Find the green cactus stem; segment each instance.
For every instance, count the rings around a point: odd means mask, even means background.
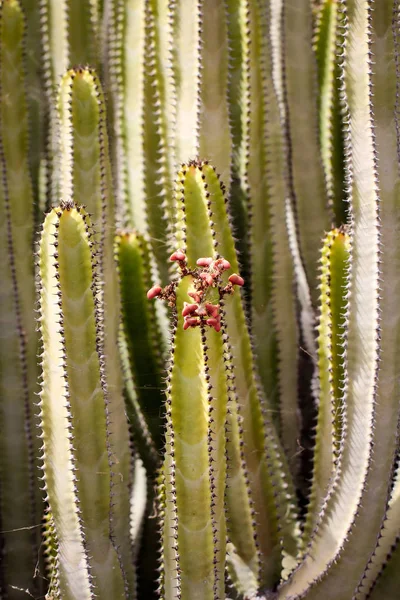
[[[228,382],[225,369],[218,302],[223,294],[232,293],[234,285],[241,285],[242,279],[236,274],[223,288],[219,283],[228,264],[215,258],[211,230],[207,229],[192,245],[191,238],[187,239],[187,256],[181,251],[174,252],[170,259],[178,262],[181,278],[162,290],[158,287],[149,290],[149,297],[163,297],[174,306],[175,323],[172,344],[172,360],[167,383],[167,418],[166,449],[160,493],[162,499],[163,521],[163,543],[161,561],[161,594],[166,599],[225,599],[225,578],[226,532],[224,502],[226,479],[225,437],[228,394]],[[208,266],[195,270],[196,257],[193,252],[201,248],[208,257],[199,260],[208,262]],[[207,222],[207,215],[198,215],[200,231]]]
[[[133,428],[133,433],[143,457],[148,457],[153,466],[157,463],[157,456],[154,444],[160,449],[162,442],[161,412],[164,402],[163,363],[166,341],[162,334],[156,307],[148,302],[146,294],[152,283],[151,251],[149,243],[142,234],[134,233],[121,233],[116,239],[116,259],[118,264],[121,294],[122,324],[121,338],[124,376],[128,395],[128,411]]]
[[[344,199],[344,148],[342,114],[340,102],[340,72],[338,55],[340,19],[339,0],[324,0],[318,8],[316,20],[316,31],[314,44],[317,60],[318,69],[319,101],[319,127],[321,152],[325,175],[328,197],[332,205],[336,222],[338,226],[347,222],[346,206]]]
[[[320,264],[321,271],[320,280],[320,313],[317,327],[318,361],[318,418],[315,443],[314,456],[313,479],[305,528],[306,537],[314,529],[317,519],[336,467],[342,433],[342,389],[345,379],[345,373],[343,357],[343,339],[345,331],[345,324],[347,273],[349,257],[349,236],[344,229],[334,229],[325,236]]]
[[[36,400],[38,370],[36,357],[38,341],[33,310],[35,299],[33,244],[34,227],[33,198],[29,161],[28,123],[24,51],[25,24],[20,3],[15,0],[3,0],[0,4],[0,238],[0,280],[0,429],[1,483],[0,512],[2,547],[0,578],[1,591],[11,599],[19,595],[18,588],[26,589],[33,593],[40,593],[41,584],[35,576],[35,568],[39,561],[40,525],[43,510],[37,475],[37,461],[38,445],[34,427],[34,407]]]
[[[40,324],[43,346],[42,364],[43,380],[41,395],[41,422],[43,445],[43,466],[45,483],[57,541],[57,570],[58,588],[63,598],[127,598],[133,595],[132,573],[125,573],[117,527],[120,518],[129,519],[129,510],[125,515],[117,514],[122,505],[115,501],[113,474],[115,467],[115,432],[110,426],[110,413],[115,421],[119,416],[112,412],[103,351],[103,323],[100,285],[93,255],[94,235],[87,213],[68,202],[51,211],[45,220],[39,255],[41,284],[40,305]],[[129,478],[122,483],[129,494]]]
[[[310,541],[304,560],[281,591],[281,597],[303,597],[307,589],[307,599],[326,598],[347,598],[346,585],[353,591],[354,587],[348,579],[357,572],[352,561],[351,569],[335,568],[350,547],[358,518],[369,495],[365,492],[371,489],[368,480],[373,471],[372,443],[375,419],[379,349],[379,319],[380,231],[378,208],[378,171],[376,157],[375,127],[372,117],[372,86],[370,66],[372,3],[366,0],[342,0],[341,5],[345,29],[343,77],[343,91],[349,119],[346,134],[346,164],[347,182],[350,193],[351,241],[345,347],[346,353],[346,374],[343,397],[343,431],[335,474]],[[362,530],[372,531],[369,513]],[[356,557],[352,549],[345,564]],[[386,456],[386,467],[391,468],[391,460]],[[377,508],[383,518],[384,506]],[[341,583],[336,583],[338,575]],[[373,533],[374,539],[379,531]]]

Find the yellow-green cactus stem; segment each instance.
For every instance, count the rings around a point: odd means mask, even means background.
[[[314,44],[318,67],[319,103],[319,128],[321,152],[325,175],[328,197],[332,205],[336,223],[339,226],[347,221],[344,184],[344,148],[342,114],[340,99],[339,39],[340,15],[338,0],[324,0],[318,8],[316,18],[316,30]]]
[[[380,224],[378,182],[379,171],[376,155],[378,128],[373,117],[374,105],[370,60],[372,37],[373,2],[369,0],[342,0],[340,6],[343,13],[344,26],[343,99],[346,105],[347,127],[345,134],[347,187],[350,195],[349,211],[351,244],[347,293],[345,351],[346,374],[342,396],[342,436],[335,472],[303,560],[286,585],[282,586],[280,598],[307,596],[307,600],[326,599],[343,600],[351,596],[367,561],[362,549],[369,551],[369,542],[360,543],[360,539],[371,536],[376,541],[387,501],[388,478],[382,486],[383,472],[391,472],[394,448],[393,431],[397,425],[398,401],[393,425],[388,432],[390,443],[373,450],[377,421],[375,417],[380,403],[377,399],[378,383],[378,365],[380,357],[380,266],[381,256],[380,241],[383,228]],[[388,434],[382,432],[379,440]],[[387,72],[387,64],[381,73]],[[369,507],[364,514],[364,505]]]
[[[116,239],[116,256],[119,272],[122,314],[121,337],[124,376],[128,395],[128,411],[139,450],[153,462],[153,469],[158,460],[154,444],[160,449],[162,442],[162,433],[161,412],[165,400],[163,376],[163,358],[165,351],[163,338],[155,305],[149,302],[146,294],[152,284],[151,271],[151,250],[147,239],[137,232],[127,233],[122,232]]]
[[[0,513],[2,545],[0,576],[2,591],[11,599],[17,596],[16,586],[26,589],[33,594],[40,593],[40,583],[33,576],[39,559],[40,535],[39,525],[43,512],[39,490],[37,463],[38,446],[34,419],[38,371],[36,358],[38,346],[34,313],[35,295],[33,248],[34,226],[34,206],[29,161],[28,118],[24,54],[25,23],[20,3],[16,0],[3,0],[0,4],[0,271],[0,454],[1,458],[0,479]]]
[[[178,199],[192,196],[196,198],[192,204],[178,203],[177,245],[183,249],[174,252],[170,259],[177,261],[181,274],[180,280],[169,285],[161,294],[174,304],[174,327],[171,364],[167,384],[167,415],[166,448],[160,491],[161,509],[163,513],[163,540],[160,584],[162,597],[166,599],[225,599],[225,579],[226,531],[224,506],[226,474],[225,442],[228,393],[228,382],[224,359],[223,340],[219,328],[218,302],[221,297],[216,283],[222,276],[216,266],[199,271],[196,266],[199,259],[215,266],[218,258],[215,252],[207,208],[203,201],[204,187],[199,169],[192,164],[183,182],[184,194],[178,193]],[[150,297],[160,295],[162,290],[152,288]],[[201,308],[210,311],[208,317],[202,316]],[[226,288],[230,290],[234,284],[228,283]]]
[[[258,557],[251,553],[250,568],[260,563],[259,583],[273,585],[279,579],[281,568],[281,550],[285,557],[284,564],[288,565],[297,553],[297,526],[294,511],[294,496],[284,456],[272,424],[267,404],[258,385],[252,350],[241,298],[239,294],[225,296],[221,303],[226,327],[225,341],[230,344],[232,369],[235,379],[232,384],[236,394],[240,434],[243,438],[235,436],[230,440],[240,442],[243,449],[245,471],[238,477],[248,490],[241,497],[247,497],[247,510],[254,518],[251,530],[246,532],[250,546],[256,540]],[[186,247],[186,254],[194,257],[200,255],[202,238],[211,228],[215,247],[230,264],[232,270],[238,273],[238,264],[224,194],[224,187],[213,167],[206,162],[193,161],[187,165],[183,165],[177,177],[178,219],[176,239],[177,246]],[[227,504],[228,519],[234,519],[239,513]],[[284,526],[278,525],[278,517],[285,514]],[[237,551],[244,544],[232,539]],[[238,530],[239,524],[232,523],[231,531]],[[232,455],[241,456],[237,449],[232,449]],[[224,277],[228,278],[229,270]]]
[[[314,456],[313,479],[305,528],[306,536],[310,535],[314,527],[334,473],[342,435],[342,391],[345,380],[344,355],[343,343],[345,330],[345,319],[347,298],[346,293],[350,243],[348,233],[342,229],[334,229],[325,236],[320,263],[320,313],[317,327],[318,363],[318,419],[316,432]]]
[[[129,521],[129,510],[123,515],[119,514],[121,503],[115,501],[115,432],[110,425],[110,414],[115,421],[119,415],[112,409],[103,350],[103,305],[99,291],[100,283],[93,253],[94,236],[87,212],[69,202],[52,210],[46,218],[43,229],[39,255],[40,279],[40,325],[43,348],[42,360],[43,378],[40,407],[43,448],[43,467],[45,484],[57,541],[57,584],[62,598],[128,598],[135,592],[131,573],[126,573],[121,551],[118,525],[120,520]],[[129,498],[129,477],[122,482]]]
[[[46,95],[46,114],[49,124],[46,155],[45,175],[46,179],[46,201],[48,206],[58,204],[59,198],[60,161],[59,132],[59,126],[56,105],[57,94],[61,78],[70,65],[89,64],[96,68],[99,63],[100,54],[99,43],[98,0],[39,0],[36,10],[40,12],[40,18],[42,45],[42,57],[44,86]]]
[[[62,80],[59,94],[61,175],[60,182],[61,198],[73,198],[77,204],[84,204],[92,215],[96,233],[95,240],[98,244],[98,268],[102,286],[99,292],[106,316],[103,330],[102,351],[106,358],[105,368],[110,414],[110,430],[113,440],[113,471],[114,501],[117,505],[115,529],[122,560],[127,574],[132,570],[130,555],[129,538],[126,534],[126,525],[121,517],[129,512],[129,495],[125,483],[130,480],[131,463],[128,422],[125,414],[121,362],[117,351],[120,326],[120,302],[118,276],[114,253],[115,233],[115,204],[109,156],[105,103],[99,79],[93,70],[88,67],[68,70]]]

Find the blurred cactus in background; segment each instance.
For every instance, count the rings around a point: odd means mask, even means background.
[[[396,600],[400,586],[400,345],[400,124],[400,0],[0,0],[0,522],[0,600],[31,598],[53,600],[272,600]]]

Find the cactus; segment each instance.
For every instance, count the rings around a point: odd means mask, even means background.
[[[1,235],[0,346],[0,599],[17,600],[22,597],[190,600],[194,599],[357,600],[398,598],[400,507],[398,362],[400,270],[398,247],[400,40],[400,0],[61,0],[0,0],[0,219]],[[40,235],[35,271],[34,246]]]

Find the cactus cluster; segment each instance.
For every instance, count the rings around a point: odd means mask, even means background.
[[[400,0],[0,0],[0,600],[31,598],[51,600],[362,600],[397,600],[400,586],[400,359],[400,216]]]

